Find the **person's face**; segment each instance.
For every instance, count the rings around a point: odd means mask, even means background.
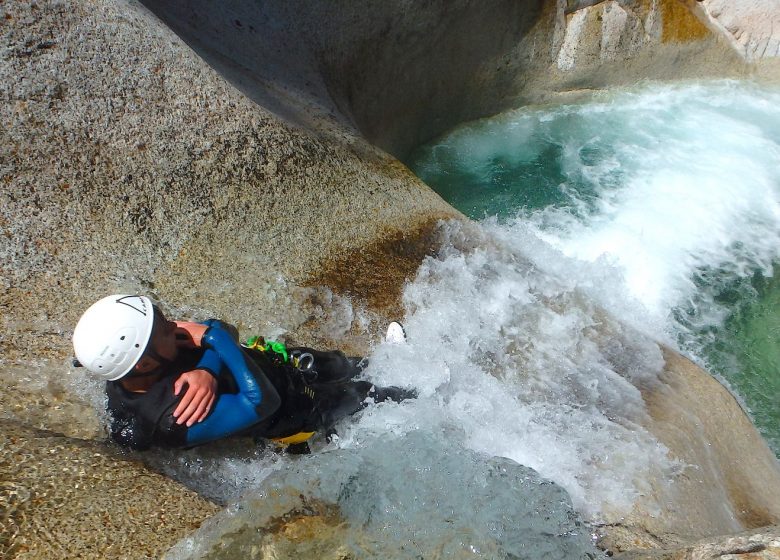
[[[167,320],[161,311],[155,305],[154,310],[154,321],[151,335],[146,351],[136,365],[135,370],[140,373],[145,373],[153,371],[161,365],[161,359],[169,361],[174,361],[178,356],[178,346],[176,340],[177,323]]]

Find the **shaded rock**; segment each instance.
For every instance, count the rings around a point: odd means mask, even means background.
[[[260,3],[249,0],[227,3],[170,0],[145,3],[207,60],[252,97],[299,121],[310,120],[297,103],[302,99],[307,107],[320,107],[356,129],[372,143],[402,158],[411,148],[462,121],[497,112],[507,106],[534,60],[533,42],[542,39],[531,32],[541,20],[549,18],[551,2],[539,0],[455,0],[429,3],[373,0],[354,4],[307,0],[293,4],[282,2]]]
[[[323,121],[312,118],[317,111],[346,126],[353,127],[374,144],[403,159],[413,147],[460,123],[573,90],[630,84],[643,79],[682,79],[748,75],[752,70],[716,29],[707,27],[693,5],[680,0],[524,1],[497,0],[436,3],[383,2],[379,0],[350,5],[311,0],[296,4],[276,3],[165,0],[145,3],[205,59],[253,99],[296,122],[323,129]]]
[[[68,438],[49,432],[36,431],[14,422],[0,420],[0,554],[4,558],[31,559],[66,558],[158,558],[165,550],[220,509],[179,484],[148,470],[139,463],[118,455],[116,451],[98,443]]]

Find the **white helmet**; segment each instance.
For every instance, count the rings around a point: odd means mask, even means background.
[[[76,357],[81,364],[93,373],[108,381],[120,379],[131,371],[144,352],[151,335],[154,319],[153,305],[150,299],[144,296],[116,294],[106,297],[93,304],[82,316],[75,328],[73,336],[73,344]]]

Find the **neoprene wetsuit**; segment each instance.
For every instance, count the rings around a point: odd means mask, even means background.
[[[314,355],[314,368],[306,377],[289,365],[280,364],[265,353],[240,347],[235,329],[217,320],[211,320],[204,323],[208,328],[203,337],[202,348],[191,351],[182,351],[170,370],[145,393],[128,392],[119,382],[107,382],[108,409],[112,416],[111,435],[118,444],[140,450],[155,445],[166,447],[191,447],[236,434],[248,434],[257,438],[276,439],[330,429],[338,420],[363,408],[369,399],[378,402],[389,399],[398,401],[415,396],[415,392],[394,388],[376,388],[369,382],[352,380],[362,370],[357,360],[348,358],[341,352],[322,352],[306,348],[300,349]],[[217,399],[213,409],[204,420],[189,427],[176,424],[173,412],[185,391],[178,396],[173,395],[174,384],[180,373],[203,368],[216,376],[218,382]]]

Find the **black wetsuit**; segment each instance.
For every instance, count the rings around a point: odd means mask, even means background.
[[[352,379],[362,371],[361,362],[338,351],[324,352],[306,348],[297,349],[314,355],[314,367],[304,373],[281,361],[273,354],[240,347],[234,339],[235,330],[221,322],[212,320],[206,323],[209,328],[204,336],[204,348],[183,352],[168,372],[145,393],[128,392],[119,382],[107,382],[108,408],[112,417],[111,434],[116,443],[136,449],[146,449],[153,445],[168,447],[190,447],[236,434],[247,434],[256,438],[275,439],[331,429],[337,421],[364,408],[369,401],[378,402],[388,399],[398,401],[414,396],[414,392],[395,388],[375,388],[370,382]],[[185,391],[181,391],[179,397],[173,394],[174,383],[180,374],[195,369],[206,369],[218,377],[217,402],[205,420],[190,427],[176,424],[173,412]]]

